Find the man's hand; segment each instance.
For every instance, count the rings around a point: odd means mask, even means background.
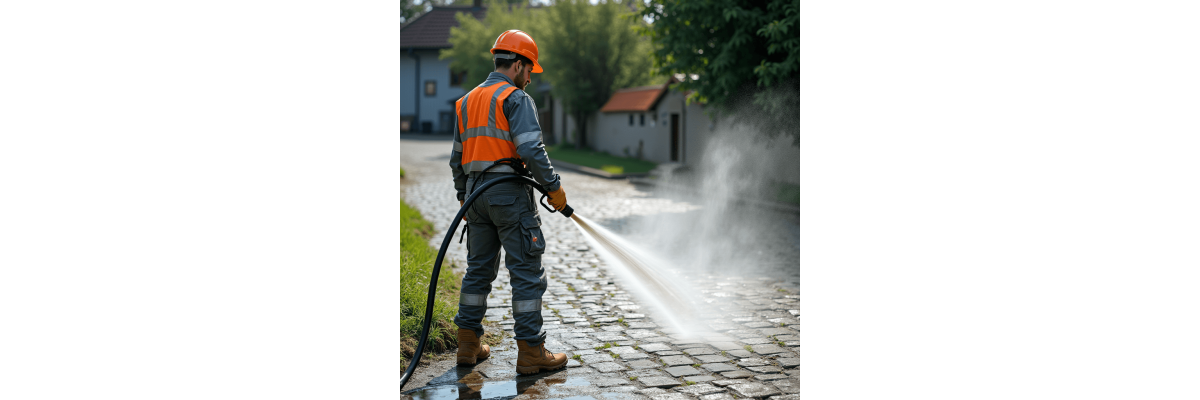
[[[460,205],[460,210],[465,202],[461,200],[459,201]],[[464,216],[462,217],[463,221],[466,221],[466,217],[464,212]]]
[[[565,192],[561,185],[558,190],[548,193],[549,201],[550,205],[556,210],[560,211],[566,206],[567,202]]]

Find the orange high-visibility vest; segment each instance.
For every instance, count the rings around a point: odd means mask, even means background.
[[[500,81],[487,86],[480,85],[456,102],[459,140],[462,144],[462,158],[461,163],[463,171],[467,173],[482,171],[499,160],[507,158],[519,158],[509,127],[509,123],[503,112],[504,100],[518,88],[504,81]],[[505,164],[489,170],[489,172],[513,172]]]

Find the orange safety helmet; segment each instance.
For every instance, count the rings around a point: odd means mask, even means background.
[[[504,32],[497,38],[491,51],[492,54],[496,54],[496,50],[503,50],[524,56],[532,61],[534,65],[531,72],[540,74],[543,70],[538,62],[538,47],[531,37],[526,33],[520,30],[512,29]],[[505,58],[495,56],[493,58]]]

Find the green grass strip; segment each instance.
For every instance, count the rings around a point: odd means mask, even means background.
[[[429,245],[428,240],[436,235],[440,236],[443,232],[435,232],[431,223],[423,218],[419,212],[401,200],[401,249],[400,268],[401,332],[403,357],[407,359],[412,357],[419,337],[424,315],[429,282],[438,250]],[[456,337],[457,326],[453,324],[459,298],[460,280],[453,272],[449,263],[443,261],[442,270],[439,275],[438,290],[435,300],[432,326],[425,352],[441,352],[457,346]]]
[[[604,170],[611,173],[647,173],[656,167],[657,163],[630,158],[613,156],[603,152],[576,149],[567,145],[546,146],[547,152],[550,158],[573,164]]]

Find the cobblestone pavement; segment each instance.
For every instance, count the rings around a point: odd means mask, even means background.
[[[471,368],[457,368],[445,362],[426,368],[425,374],[434,378],[405,387],[405,395],[420,399],[466,398],[479,399],[503,398],[666,399],[798,398],[799,332],[798,297],[790,284],[770,276],[681,276],[704,297],[703,311],[696,316],[703,330],[688,336],[667,324],[658,311],[643,307],[635,293],[627,292],[570,220],[542,210],[543,231],[549,243],[543,262],[549,277],[543,312],[548,350],[566,353],[570,358],[567,369],[530,376],[515,375],[516,348],[512,337],[511,292],[507,270],[502,267],[489,300],[485,323],[488,334],[504,337],[489,359]],[[578,213],[603,224],[607,221],[626,221],[631,217],[697,212],[700,207],[685,201],[654,196],[622,180],[609,180],[560,170],[570,203]],[[445,232],[458,208],[448,168],[449,141],[403,139],[401,164],[408,175],[402,185],[402,197],[431,221],[439,232]],[[455,261],[457,273],[465,268],[466,248],[455,240],[448,250],[447,262]],[[432,238],[431,246],[439,247],[443,236]]]

